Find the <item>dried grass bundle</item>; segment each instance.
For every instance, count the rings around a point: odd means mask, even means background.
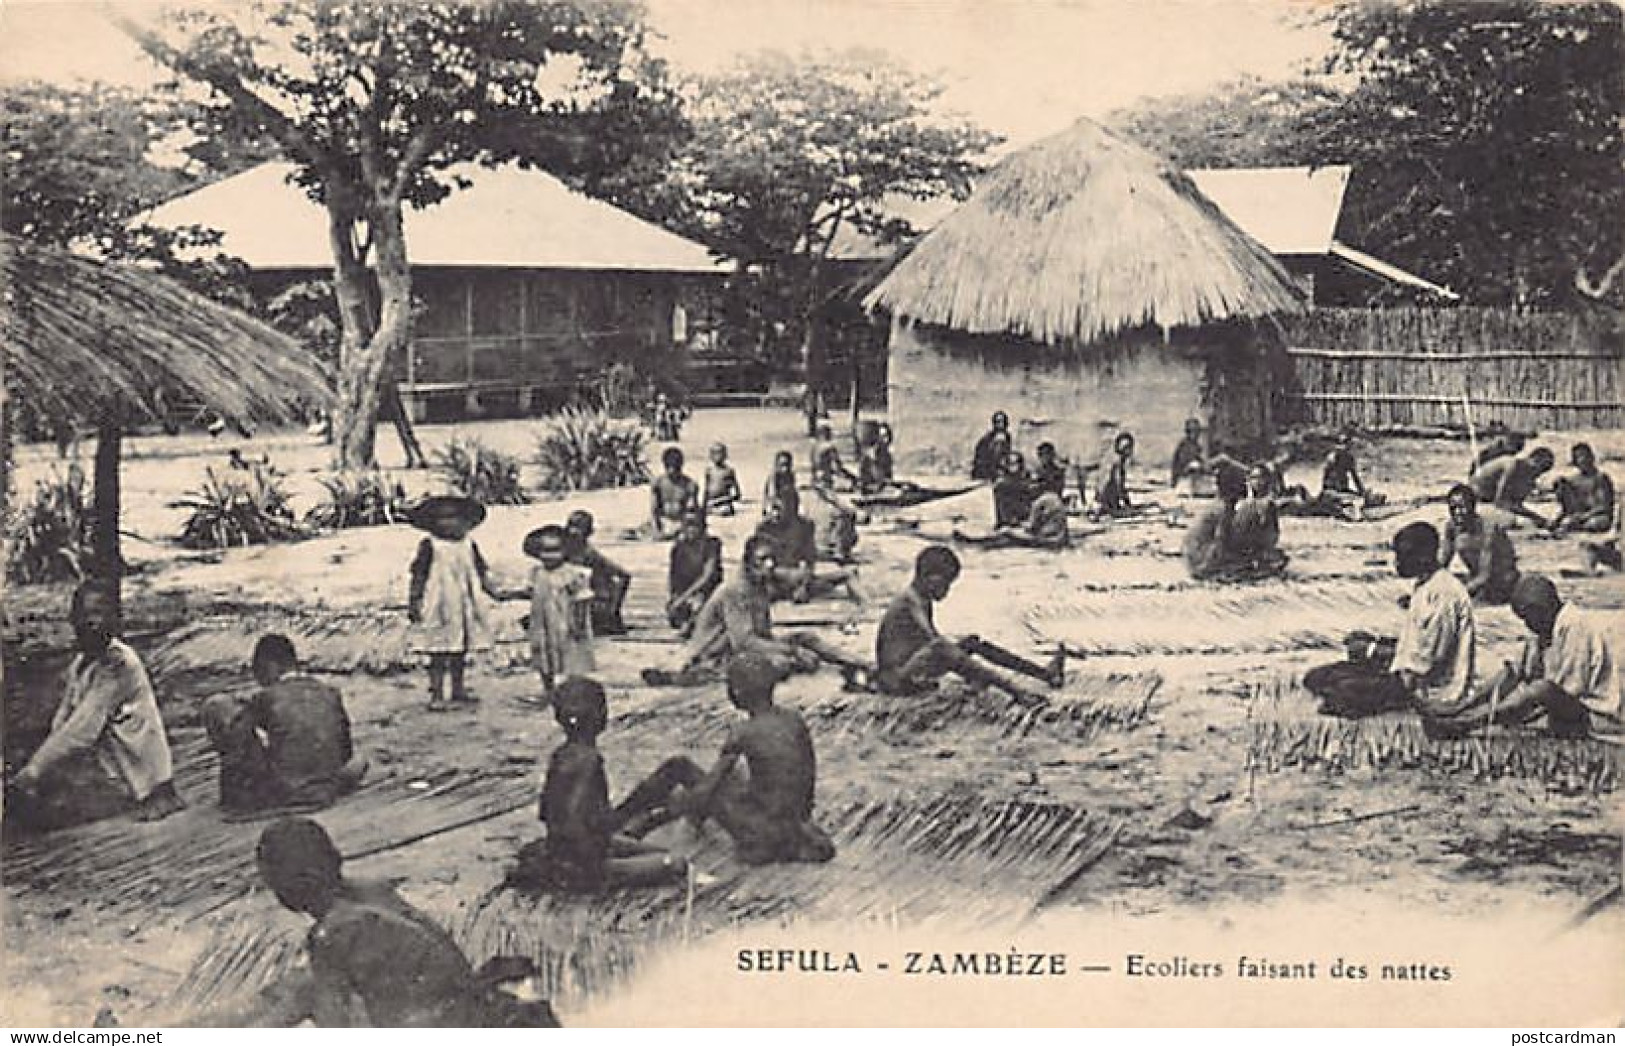
[[[1563,794],[1606,794],[1617,788],[1621,747],[1603,741],[1558,739],[1539,732],[1498,728],[1487,737],[1456,740],[1429,740],[1418,717],[1408,713],[1352,720],[1317,714],[1318,700],[1294,681],[1276,679],[1255,687],[1251,693],[1249,764],[1265,772],[1278,772],[1289,767],[1335,773],[1361,768],[1383,771],[1417,770],[1489,780],[1507,777],[1534,779]]]

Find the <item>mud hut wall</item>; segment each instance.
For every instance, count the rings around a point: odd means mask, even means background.
[[[1285,330],[1292,367],[1296,414],[1304,420],[1327,425],[1457,427],[1467,424],[1466,397],[1476,426],[1499,422],[1515,428],[1537,430],[1625,426],[1625,323],[1615,310],[1564,313],[1517,313],[1503,309],[1459,307],[1455,308],[1323,309],[1286,321]]]
[[[402,380],[406,388],[511,387],[565,388],[617,361],[640,362],[673,349],[673,310],[680,292],[675,277],[657,273],[492,269],[435,269],[415,272],[415,291],[421,303],[414,326],[413,341]]]
[[[971,339],[928,327],[893,323],[887,384],[889,416],[896,435],[900,468],[962,472],[993,411],[1009,413],[1017,447],[1030,458],[1038,442],[1052,441],[1063,456],[1080,463],[1096,462],[1117,426],[1131,430],[1137,439],[1137,461],[1146,468],[1164,468],[1182,435],[1185,420],[1193,416],[1212,419],[1203,397],[1208,367],[1203,354],[1150,338],[1070,352],[1010,339]]]

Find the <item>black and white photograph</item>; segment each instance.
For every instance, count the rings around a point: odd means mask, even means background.
[[[1610,0],[3,0],[0,4],[0,751],[0,1025],[11,1028],[1162,1027],[1617,1028],[1625,1018],[1621,757],[1625,736],[1625,602],[1618,487],[1625,475],[1625,7]]]

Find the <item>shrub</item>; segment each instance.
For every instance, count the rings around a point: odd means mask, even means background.
[[[303,531],[293,517],[280,476],[271,465],[252,464],[246,472],[235,470],[222,476],[207,466],[205,480],[201,487],[172,503],[172,507],[191,509],[191,513],[183,527],[179,540],[187,548],[225,548],[290,540],[303,536]]]
[[[457,494],[477,500],[486,505],[519,505],[527,503],[529,498],[522,486],[519,458],[490,448],[477,439],[455,439],[446,447],[436,452],[435,468]]]
[[[13,514],[8,526],[10,546],[6,567],[7,578],[14,583],[31,584],[81,579],[89,556],[91,535],[91,503],[85,471],[76,463],[68,466],[65,473],[57,472],[37,482],[31,501]]]
[[[377,469],[368,471],[342,471],[318,479],[325,491],[324,499],[305,515],[306,526],[327,529],[341,529],[392,524],[406,520],[409,507],[405,491],[399,482],[392,483]]]
[[[581,490],[640,485],[650,480],[646,460],[646,433],[635,421],[614,419],[605,411],[572,407],[564,410],[550,419],[539,437],[537,458],[544,486],[551,490]]]

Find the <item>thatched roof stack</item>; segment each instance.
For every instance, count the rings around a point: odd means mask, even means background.
[[[300,406],[325,405],[331,393],[326,374],[310,354],[291,339],[252,318],[207,299],[158,274],[125,265],[108,264],[0,234],[0,333],[8,389],[40,416],[83,425],[111,415],[129,421],[159,419],[175,404],[200,401],[226,418],[245,422],[295,420]]]
[[[1145,325],[1170,329],[1302,310],[1302,297],[1272,255],[1222,214],[1179,169],[1085,119],[1070,128],[1005,159],[986,177],[971,198],[918,243],[865,299],[865,304],[905,318],[973,334],[1013,334],[1048,345],[1087,345]]]

